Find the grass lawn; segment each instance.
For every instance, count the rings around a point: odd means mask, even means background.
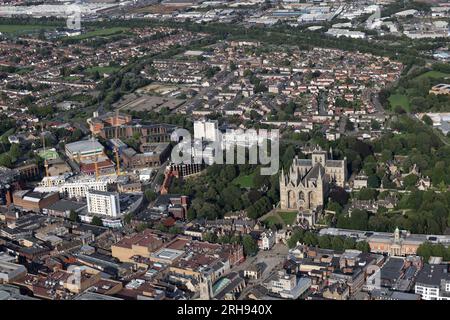
[[[240,176],[236,178],[233,180],[233,184],[240,186],[242,188],[252,188],[253,186],[253,178],[254,174],[249,174],[251,175]]]
[[[24,32],[37,31],[43,29],[52,29],[56,28],[55,26],[37,25],[11,25],[7,24],[9,25],[0,25],[0,33],[20,33]]]
[[[69,82],[73,81],[77,81],[80,80],[80,77],[76,76],[68,76],[61,78],[65,81]]]
[[[51,150],[47,150],[43,151],[42,149],[42,151],[37,154],[41,157],[41,158],[49,160],[51,159],[55,159],[59,157],[58,153],[55,151]]]
[[[416,79],[420,79],[429,78],[436,79],[441,78],[450,77],[450,74],[445,73],[437,71],[428,71],[416,77]]]
[[[410,111],[410,108],[409,97],[407,97],[412,95],[414,91],[411,88],[407,89],[406,94],[402,94],[398,93],[393,94],[388,98],[391,109],[393,109],[397,106],[401,106],[405,111]],[[436,71],[428,71],[416,77],[415,80],[432,79],[439,79],[443,78],[450,77],[450,74],[442,72]]]
[[[100,36],[108,36],[117,34],[127,30],[130,28],[120,27],[110,27],[112,28],[99,29],[87,32],[83,34],[76,36],[65,38],[68,39],[81,40],[95,37]]]
[[[399,105],[400,106],[401,106],[407,111],[409,111],[410,106],[408,98],[406,95],[398,94],[394,94],[390,96],[388,100],[392,109]]]
[[[120,69],[120,67],[110,66],[100,67],[102,66],[98,66],[94,67],[91,67],[87,69],[86,68],[86,73],[91,74],[97,71],[101,74],[106,73],[106,74],[110,74],[114,72],[115,71]]]
[[[294,223],[297,216],[297,212],[293,211],[295,212],[279,212],[278,214],[281,218],[284,221],[285,225],[291,225]]]
[[[277,215],[272,215],[274,216],[270,216],[263,220],[266,224],[267,222],[267,226],[270,228],[275,225],[277,224],[281,224],[281,220],[279,216]]]
[[[35,68],[33,67],[29,66],[31,67],[23,67],[19,69],[19,70],[14,73],[19,74],[21,74],[19,75],[25,74],[32,71]]]

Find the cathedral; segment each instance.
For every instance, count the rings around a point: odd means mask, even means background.
[[[331,184],[334,184],[341,187],[345,187],[347,172],[346,165],[346,158],[343,160],[332,160],[332,151],[330,151],[330,160],[327,153],[318,146],[311,152],[311,159],[300,159],[296,156],[293,161],[288,173],[282,172],[280,178],[280,209],[283,210],[314,211],[323,207],[326,198]]]

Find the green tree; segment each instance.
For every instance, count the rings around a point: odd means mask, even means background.
[[[147,201],[152,202],[157,198],[157,193],[150,189],[147,189],[145,192],[145,196],[147,200]]]
[[[403,179],[403,183],[406,189],[407,188],[414,187],[419,179],[417,175],[411,174],[410,174]]]
[[[7,153],[2,153],[4,154],[0,154],[0,166],[2,166],[6,167],[11,168],[12,164],[12,160],[9,154]]]
[[[339,214],[341,213],[343,208],[342,207],[340,204],[332,200],[328,203],[327,208],[327,210],[333,211],[337,214]]]
[[[347,120],[347,121],[345,125],[345,130],[348,131],[354,131],[355,129],[354,123],[348,119]]]
[[[19,144],[12,144],[10,148],[9,153],[10,156],[13,161],[13,162],[17,160],[21,155],[21,149]]]
[[[331,247],[331,244],[332,242],[329,236],[327,235],[325,235],[318,238],[318,245],[321,249],[322,248],[326,249]]]
[[[376,200],[378,192],[374,189],[368,188],[362,188],[359,192],[357,196],[358,199],[361,200]]]
[[[357,210],[353,210],[351,215],[350,222],[350,226],[348,226],[352,229],[363,230],[367,230],[368,224],[368,218],[369,220],[368,212],[364,210],[360,210],[356,209]]]
[[[417,255],[423,257],[424,261],[427,262],[432,255],[432,244],[428,242],[425,242],[418,247],[417,251]]]
[[[125,215],[124,218],[124,223],[126,224],[130,224],[132,219],[132,217],[131,213],[129,213]]]
[[[356,249],[366,253],[370,252],[370,244],[369,246],[368,242],[364,241],[360,241],[356,243]]]
[[[97,226],[103,226],[103,224],[102,219],[97,216],[94,216],[92,219],[91,224]]]
[[[78,222],[79,220],[79,216],[77,212],[73,210],[70,210],[69,219],[70,220],[74,222]]]
[[[370,188],[378,188],[380,185],[380,180],[378,176],[376,175],[371,175],[368,177],[368,181],[367,181],[369,189]]]
[[[343,247],[344,245],[344,249],[354,249],[356,247],[356,243],[355,239],[354,239],[350,237],[346,237],[344,240]]]
[[[380,123],[377,120],[373,119],[371,121],[371,128],[374,130],[379,130],[381,127]]]
[[[208,232],[206,233],[202,236],[202,237],[204,241],[212,243],[216,243],[218,241],[218,237],[217,237],[216,233],[212,232]]]
[[[302,229],[299,229],[295,230],[287,242],[289,248],[294,248],[297,244],[297,242],[301,243],[303,242],[303,238],[304,232]]]
[[[137,227],[136,225],[136,230],[137,232],[141,232],[148,228],[148,227],[147,223],[140,223]]]
[[[334,237],[332,242],[331,244],[331,248],[336,251],[344,251],[344,242],[342,238],[343,237]]]
[[[258,246],[256,241],[249,235],[245,235],[242,237],[242,241],[245,255],[248,256],[253,256],[257,253],[258,249]]]
[[[428,115],[425,115],[422,117],[422,121],[426,124],[431,126],[433,125],[433,121],[432,120]]]

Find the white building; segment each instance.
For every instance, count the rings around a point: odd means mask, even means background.
[[[283,271],[280,271],[279,273],[272,277],[266,285],[267,289],[273,293],[277,294],[286,299],[295,299],[299,298],[302,294],[308,290],[311,285],[311,279],[304,277],[297,279],[296,275],[292,275],[287,274]]]
[[[39,187],[45,187],[47,188],[58,187],[64,184],[66,181],[68,177],[67,175],[60,175],[56,176],[47,176],[43,178],[39,184]]]
[[[325,34],[339,38],[340,37],[347,37],[355,39],[364,39],[366,36],[365,32],[347,30],[347,29],[330,28]]]
[[[69,198],[82,198],[86,197],[86,193],[90,190],[101,191],[107,191],[108,185],[108,181],[104,180],[97,181],[94,179],[90,180],[87,180],[64,183],[59,189],[60,194]]]
[[[214,164],[215,160],[215,151],[216,151],[214,146],[207,142],[203,142],[199,140],[195,140],[192,147],[192,155],[194,163],[201,163],[203,162],[209,165],[210,165]]]
[[[216,120],[203,120],[199,121],[195,121],[194,124],[194,139],[197,140],[201,140],[201,139],[209,141],[217,141],[218,139],[218,121]]]
[[[415,289],[415,293],[421,295],[423,300],[450,300],[450,281],[449,264],[425,264],[423,268],[419,273],[416,280]]]
[[[273,231],[271,230],[267,230],[269,231],[266,231],[261,234],[261,238],[259,244],[260,251],[261,250],[270,250],[273,246],[275,243],[275,235]]]
[[[214,163],[215,155],[215,147],[209,142],[215,142],[219,141],[220,137],[217,120],[201,120],[194,122],[194,140],[192,146],[191,153],[195,163],[201,163],[204,161],[206,164],[211,165]]]
[[[368,177],[362,174],[356,176],[353,183],[353,187],[354,189],[358,189],[367,188],[368,186]]]
[[[116,192],[99,191],[91,190],[86,193],[87,204],[88,206],[88,212],[92,214],[96,214],[109,216],[115,218],[119,217],[121,212],[120,211],[120,207],[119,194]]]

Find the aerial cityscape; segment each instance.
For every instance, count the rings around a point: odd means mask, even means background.
[[[189,309],[189,300],[248,301],[325,300],[450,300],[450,1],[440,0],[0,0],[0,300],[156,300],[185,301],[178,314],[210,315],[217,309]],[[270,304],[254,309],[240,312],[271,314]]]

